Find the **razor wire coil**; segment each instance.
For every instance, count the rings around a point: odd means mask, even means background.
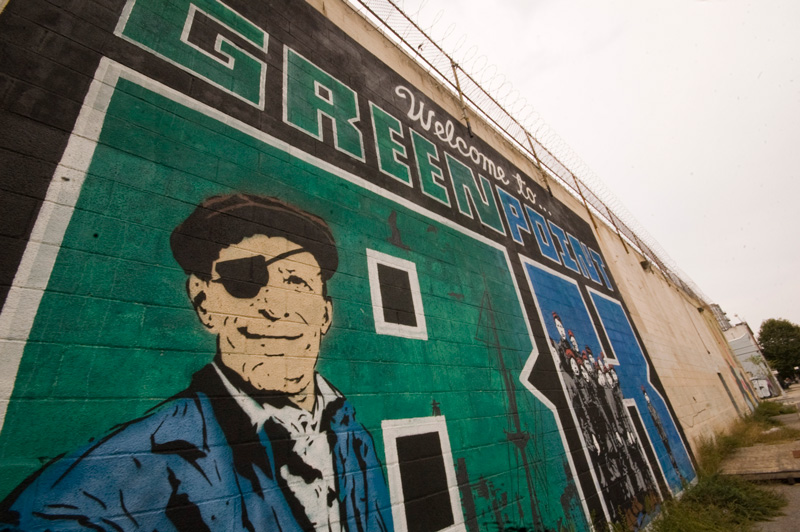
[[[417,21],[424,2],[415,14],[409,14],[403,9],[402,0],[344,0],[432,76],[483,119],[527,158],[577,199],[582,202],[595,218],[600,219],[647,260],[658,268],[668,280],[692,297],[707,305],[709,300],[689,277],[679,269],[671,258],[575,152],[566,144],[485,55],[481,55],[476,45],[467,47],[466,36],[456,36],[456,28],[452,24],[433,37],[440,25],[441,11],[425,29]]]

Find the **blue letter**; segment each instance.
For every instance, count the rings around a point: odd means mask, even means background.
[[[584,276],[585,277],[589,277],[595,282],[599,284],[603,284],[594,265],[590,259],[586,246],[572,235],[568,234],[568,237],[574,253]]]
[[[523,213],[521,204],[517,198],[509,194],[504,190],[498,186],[497,189],[500,199],[511,233],[513,239],[517,242],[524,245],[520,230],[530,233],[529,227]]]
[[[581,272],[576,261],[572,257],[569,253],[569,244],[564,230],[549,220],[548,222],[550,229],[559,242],[562,248],[560,255],[563,262],[566,267],[575,272],[581,274]]]
[[[595,263],[596,263],[606,285],[610,290],[614,290],[608,277],[605,269],[605,265],[602,258],[600,254],[589,247],[589,251]]]
[[[526,205],[526,211],[531,222],[531,227],[538,243],[540,251],[542,255],[557,263],[561,264],[557,249],[550,238],[546,227],[547,223],[544,217],[529,206]]]

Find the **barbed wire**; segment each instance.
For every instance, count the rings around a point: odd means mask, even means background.
[[[476,46],[468,44],[465,35],[458,36],[454,23],[442,29],[441,10],[425,28],[419,24],[426,1],[422,2],[414,13],[406,13],[402,0],[344,0],[355,10],[372,23],[375,28],[392,41],[474,112],[485,120],[527,158],[584,204],[593,218],[598,218],[613,230],[625,244],[633,247],[664,274],[670,281],[691,296],[707,304],[709,300],[689,277],[685,274],[589,167],[549,125],[487,57],[481,54]]]

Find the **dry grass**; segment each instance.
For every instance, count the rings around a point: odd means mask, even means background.
[[[653,532],[729,532],[736,531],[745,532],[751,530],[756,522],[769,519],[778,515],[787,501],[756,484],[734,477],[714,475],[700,479],[696,485],[689,489],[680,501],[674,501],[664,506],[662,514],[653,524]]]
[[[714,439],[708,439],[701,442],[698,450],[699,476],[717,474],[723,461],[728,458],[739,448],[762,444],[777,444],[800,439],[800,430],[787,427],[776,421],[774,417],[781,414],[796,412],[793,407],[789,408],[777,403],[765,402],[760,403],[755,412],[751,415],[734,423],[725,434],[719,435]]]
[[[735,423],[726,433],[713,440],[702,441],[698,451],[699,470],[697,484],[687,489],[680,500],[669,501],[662,507],[662,513],[653,524],[652,532],[712,532],[751,531],[756,522],[780,515],[780,509],[787,504],[785,500],[755,483],[746,481],[736,477],[719,475],[722,462],[739,448],[759,444],[773,444],[800,439],[800,431],[783,426],[773,418],[777,415],[794,412],[795,408],[787,409],[778,403],[762,402],[752,415]]]

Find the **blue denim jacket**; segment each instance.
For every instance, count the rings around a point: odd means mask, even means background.
[[[121,426],[93,444],[52,463],[26,482],[1,505],[0,530],[27,531],[119,531],[138,530],[157,531],[268,531],[301,532],[309,526],[293,512],[277,477],[273,444],[263,430],[258,434],[249,419],[227,392],[212,366],[207,366],[195,374],[189,388],[151,411],[148,415]],[[343,530],[350,532],[389,532],[393,530],[388,491],[370,434],[355,420],[353,407],[342,397],[325,409],[322,424],[329,434]]]

